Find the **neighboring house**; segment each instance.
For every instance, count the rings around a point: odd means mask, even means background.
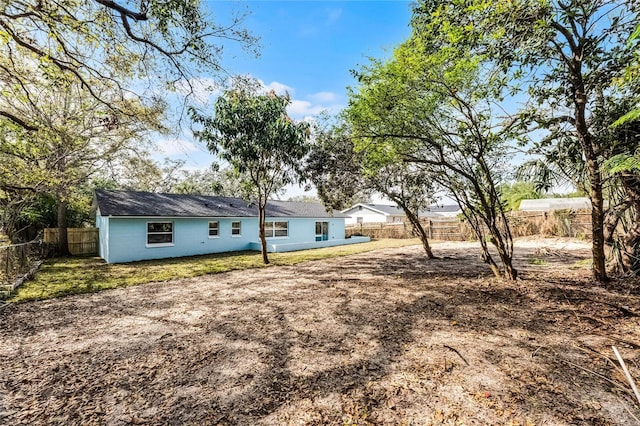
[[[360,203],[341,211],[342,214],[346,215],[345,224],[349,225],[359,223],[403,223],[406,217],[403,210],[397,206],[393,205],[369,204]]]
[[[523,199],[520,203],[519,210],[524,211],[538,211],[569,210],[591,209],[591,201],[586,197],[578,197],[576,198],[555,198],[533,199]]]
[[[124,191],[96,190],[94,204],[96,215],[96,225],[99,230],[99,254],[108,263],[116,263],[244,250],[260,250],[257,206],[237,198]],[[338,212],[327,212],[320,203],[269,201],[266,212],[266,231],[268,252],[280,252],[357,243],[369,241],[369,237],[352,237],[345,240],[344,225],[346,216]]]
[[[345,225],[351,225],[365,223],[402,223],[406,221],[406,216],[403,210],[396,205],[371,204],[367,203],[360,203],[340,212],[350,217],[345,219]],[[420,211],[419,218],[436,217],[454,217],[461,212],[459,206],[455,205],[445,205],[443,206],[431,206],[427,209]]]

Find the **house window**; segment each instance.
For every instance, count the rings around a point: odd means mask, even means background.
[[[239,221],[235,221],[231,223],[232,232],[232,236],[241,236],[241,222]]]
[[[280,237],[288,237],[288,222],[284,221],[282,222],[265,222],[265,238]]]
[[[147,222],[147,245],[173,245],[173,222]]]
[[[218,237],[219,235],[219,222],[217,221],[212,221],[210,222],[209,222],[208,226],[209,232],[208,230],[209,236],[210,237]]]

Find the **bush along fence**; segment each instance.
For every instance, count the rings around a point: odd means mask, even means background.
[[[531,236],[535,235],[586,238],[591,238],[591,219],[589,210],[556,210],[549,212],[535,212],[517,211],[509,212],[508,217],[513,237]],[[470,227],[462,218],[430,218],[422,221],[423,226],[429,238],[434,240],[455,241],[465,241],[474,239],[475,235]],[[414,238],[412,227],[407,223],[363,223],[365,224],[347,225],[345,231],[347,237],[358,235],[368,236],[375,239],[388,238]]]
[[[0,298],[8,296],[25,281],[31,278],[35,273],[49,252],[48,246],[40,240],[36,240],[26,243],[0,246]]]

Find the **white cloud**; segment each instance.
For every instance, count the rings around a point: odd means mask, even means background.
[[[294,117],[304,117],[318,114],[326,109],[320,105],[315,105],[308,101],[300,100],[292,100],[291,104],[287,108],[289,114]]]
[[[307,97],[313,102],[318,103],[329,103],[334,102],[337,98],[336,94],[335,94],[331,92],[320,92],[311,95]]]
[[[156,142],[156,147],[159,152],[165,155],[179,155],[202,151],[201,149],[192,142],[181,139],[164,139]]]
[[[264,88],[264,92],[266,93],[272,90],[279,95],[283,95],[287,94],[291,95],[295,92],[293,88],[282,83],[274,81],[266,85],[263,81],[259,80],[259,81]]]
[[[287,110],[292,117],[296,119],[303,119],[307,120],[323,112],[326,112],[330,114],[336,114],[344,107],[337,102],[337,96],[330,92],[320,92],[315,94],[308,96],[306,100],[293,99]]]

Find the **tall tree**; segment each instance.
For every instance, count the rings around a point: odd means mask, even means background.
[[[136,97],[141,105],[153,100],[157,89],[173,88],[178,83],[182,90],[191,89],[191,82],[197,70],[217,71],[221,69],[220,57],[223,47],[220,41],[236,41],[248,49],[254,49],[256,40],[240,26],[243,16],[233,16],[231,22],[218,24],[208,16],[199,0],[136,1],[126,0],[59,0],[53,1],[31,0],[2,1],[0,7],[0,87],[12,87],[21,91],[21,96],[28,98],[38,97],[31,84],[29,73],[23,73],[26,64],[51,83],[75,82],[97,100],[122,114],[127,112],[122,101]],[[38,124],[2,105],[0,115],[29,130],[35,130]],[[114,93],[120,97],[119,102],[112,102]]]
[[[353,140],[346,132],[344,128],[333,128],[318,133],[305,166],[306,175],[315,186],[324,204],[333,209],[343,209],[354,204],[374,192],[385,196],[403,210],[414,232],[420,239],[428,259],[434,258],[429,242],[427,233],[420,220],[420,211],[427,209],[435,201],[433,179],[405,161],[391,150],[377,150],[378,145],[370,146],[365,150],[356,151]]]
[[[71,194],[80,186],[84,184],[96,173],[127,151],[135,150],[140,142],[152,132],[163,130],[160,120],[163,107],[159,104],[152,108],[143,107],[135,99],[123,101],[111,98],[109,94],[100,93],[104,99],[112,99],[112,105],[120,104],[114,109],[98,100],[79,84],[54,85],[44,80],[37,80],[37,84],[32,82],[33,91],[38,93],[38,97],[8,96],[13,92],[6,90],[0,100],[0,104],[36,125],[37,131],[30,131],[19,125],[0,118],[0,126],[4,130],[0,136],[0,190],[27,198],[35,194],[48,194],[58,202],[58,226],[60,230],[60,246],[63,253],[66,249],[67,205]],[[128,114],[118,114],[114,111],[128,109]]]
[[[448,29],[449,40],[438,40],[448,45],[463,45],[482,55],[485,60],[500,64],[504,69],[512,72],[511,77],[515,83],[528,90],[532,107],[523,113],[531,122],[548,130],[548,136],[541,141],[542,145],[574,141],[580,148],[587,183],[586,187],[591,203],[593,275],[596,280],[606,281],[604,224],[605,208],[601,165],[606,158],[602,153],[608,148],[602,145],[604,140],[595,136],[592,128],[594,112],[603,105],[602,99],[632,58],[627,39],[638,21],[634,2],[613,2],[602,0],[571,0],[567,1],[525,0],[501,0],[492,2],[455,0],[447,3],[423,1],[414,10],[414,25],[432,32],[434,23],[440,28]]]
[[[496,106],[488,100],[490,96],[500,94],[504,87],[500,72],[480,68],[478,58],[460,49],[446,49],[434,44],[434,38],[440,36],[439,30],[425,35],[420,28],[415,28],[412,37],[396,49],[392,58],[387,62],[375,61],[356,74],[361,85],[351,94],[347,115],[356,135],[356,150],[374,150],[378,152],[394,152],[402,161],[415,164],[436,183],[447,190],[463,209],[463,213],[475,232],[481,245],[483,258],[496,276],[502,276],[502,271],[491,255],[487,242],[492,242],[497,250],[507,278],[516,279],[517,273],[512,263],[513,249],[512,237],[500,197],[499,186],[506,178],[502,157],[507,155],[507,149],[514,136],[514,120],[503,121],[495,114]]]
[[[328,208],[334,210],[342,210],[361,202],[369,202],[372,191],[363,173],[362,166],[362,153],[355,152],[353,142],[346,131],[337,127],[322,129],[315,127],[310,151],[307,157],[304,171],[306,177],[315,187],[322,203]]]
[[[211,152],[227,162],[243,176],[247,178],[253,188],[259,210],[259,233],[264,264],[269,264],[264,226],[266,206],[269,198],[285,185],[296,181],[300,175],[302,161],[308,150],[309,125],[305,122],[295,123],[287,116],[286,108],[291,101],[288,95],[280,96],[272,92],[260,95],[256,86],[243,85],[232,88],[219,97],[215,104],[213,117],[206,116],[191,108],[190,113],[193,121],[203,127],[200,131],[195,132],[195,136],[206,143]]]

